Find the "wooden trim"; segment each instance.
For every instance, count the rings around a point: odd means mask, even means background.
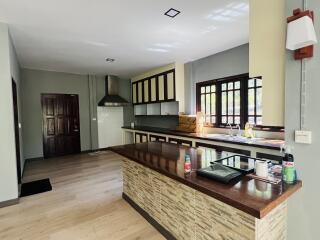
[[[6,201],[0,202],[0,208],[6,207],[18,204],[19,202],[19,198],[15,198],[15,199],[8,200]]]
[[[243,84],[245,80],[250,78],[248,73],[244,73],[246,74],[242,74],[215,79],[196,83],[196,110],[197,112],[201,111],[201,87],[205,87],[211,85],[216,84],[216,123],[212,125],[205,127],[218,127],[226,124],[222,124],[221,119],[222,121],[222,110],[221,103],[222,99],[221,95],[222,91],[221,87],[221,83],[225,83],[237,81],[240,81],[240,94],[242,101],[241,99],[240,106],[240,126],[244,128],[245,122],[245,115],[245,111],[242,106],[247,106],[245,105],[241,105],[246,103],[246,98],[245,91],[244,87],[247,85]],[[228,107],[228,102],[227,105]],[[236,124],[231,124],[234,125]]]
[[[167,230],[162,226],[153,218],[144,210],[137,204],[127,195],[124,193],[122,193],[122,198],[129,204],[144,218],[156,229],[160,232],[159,233],[163,235],[167,240],[176,240],[176,238]]]

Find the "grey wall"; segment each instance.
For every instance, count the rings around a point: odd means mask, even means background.
[[[15,141],[14,128],[13,106],[12,93],[12,83],[11,78],[14,65],[10,60],[10,39],[7,25],[0,22],[0,69],[1,67],[0,76],[0,117],[1,121],[0,128],[0,176],[0,202],[1,202],[18,198],[17,166],[16,161]]]
[[[185,64],[185,82],[186,110],[188,114],[196,114],[196,83],[199,82],[225,77],[249,72],[249,44],[245,44],[235,48],[204,58]]]
[[[292,145],[294,148],[293,152],[295,157],[295,161],[299,176],[303,182],[303,188],[296,194],[292,198],[289,202],[289,208],[288,239],[293,240],[312,240],[319,239],[320,235],[319,221],[320,207],[320,190],[318,181],[320,165],[319,157],[320,141],[320,130],[319,126],[320,120],[320,110],[319,108],[320,96],[319,92],[320,88],[320,44],[315,45],[314,57],[308,60],[306,64],[307,70],[307,89],[306,120],[306,128],[312,132],[313,137],[313,141],[311,145],[298,144],[294,143],[294,130],[299,129],[299,118],[300,80],[301,68],[300,61],[293,61],[292,52],[287,52],[286,73],[285,96],[285,116],[286,138],[286,143]],[[320,38],[320,23],[319,19],[320,7],[320,0],[308,0],[308,9],[314,10],[315,14],[315,27],[318,39]],[[292,15],[292,10],[298,8],[302,8],[302,0],[287,0],[286,13],[287,16]]]
[[[83,75],[26,69],[22,69],[21,77],[22,79],[22,96],[23,108],[22,112],[23,116],[23,137],[24,155],[25,159],[39,157],[43,156],[42,128],[41,103],[40,99],[41,93],[54,93],[79,94],[81,150],[85,150],[98,149],[97,107],[97,103],[105,94],[104,76],[87,75]],[[131,99],[130,81],[125,79],[119,79],[119,94],[124,98],[130,101]],[[124,112],[124,125],[129,125],[133,118],[132,107],[128,106],[123,108]]]
[[[41,93],[54,93],[75,94],[79,94],[79,103],[81,146],[81,151],[91,149],[90,123],[89,98],[88,76],[82,75],[44,71],[38,70],[22,69],[21,75],[22,81],[22,103],[23,139],[24,157],[27,158],[43,157],[42,124]]]
[[[21,91],[21,82],[20,65],[17,57],[15,48],[12,42],[12,40],[10,37],[9,45],[10,61],[11,75],[13,79],[16,83],[17,88],[18,108],[18,121],[21,125],[22,122],[22,118]],[[22,128],[19,128],[19,133],[20,153],[21,176],[23,172],[25,159],[24,160],[23,147]]]
[[[119,79],[119,95],[125,99],[129,102],[132,102],[131,93],[131,83],[130,79]],[[134,118],[133,107],[131,104],[128,106],[123,107],[123,111],[124,125],[125,126],[131,125],[129,124],[134,121]],[[105,93],[105,76],[96,76],[97,84],[97,95],[96,93],[98,103],[101,100]]]
[[[175,116],[160,116],[162,117],[156,116],[137,116],[139,117],[135,117],[135,124],[141,126],[156,127],[161,128],[174,129],[177,127],[179,120],[179,118]],[[130,122],[128,125],[130,126]]]

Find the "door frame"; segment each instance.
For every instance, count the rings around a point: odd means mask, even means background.
[[[20,140],[19,121],[19,115],[18,96],[17,85],[14,79],[12,78],[12,90],[13,108],[14,126],[15,138],[16,158],[17,178],[19,186],[20,185],[22,181],[21,166],[20,144]]]
[[[41,107],[42,125],[42,134],[43,152],[43,158],[45,159],[57,157],[61,157],[59,156],[45,156],[45,130],[44,117],[43,106],[43,102],[44,96],[54,95],[71,96],[76,96],[78,105],[78,113],[79,135],[79,151],[76,153],[73,154],[81,153],[81,130],[80,113],[80,109],[79,94],[75,94],[57,93],[41,93],[40,96]],[[66,154],[64,155],[60,155],[63,156],[68,155],[70,154]]]

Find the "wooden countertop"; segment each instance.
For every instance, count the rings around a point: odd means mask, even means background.
[[[196,175],[196,170],[210,165],[210,161],[214,161],[223,157],[226,153],[207,148],[192,148],[169,143],[153,142],[146,142],[148,143],[133,144],[111,147],[108,149],[145,166],[206,194],[249,214],[259,219],[264,217],[272,210],[289,197],[300,188],[303,186],[301,180],[292,185],[282,183],[277,185],[267,183],[244,176],[239,182],[232,184],[225,184]],[[186,153],[190,155],[191,159],[192,172],[188,174],[184,174],[184,161]]]
[[[252,140],[248,139],[247,141],[239,141],[235,139],[230,140],[232,139],[218,138],[213,136],[209,134],[189,133],[173,130],[161,128],[154,127],[140,126],[134,126],[136,127],[132,128],[129,126],[124,126],[121,128],[130,130],[141,131],[171,135],[177,136],[197,139],[202,140],[214,141],[218,142],[222,142],[240,145],[262,148],[274,150],[280,150],[281,146],[284,142],[283,140],[267,139]]]

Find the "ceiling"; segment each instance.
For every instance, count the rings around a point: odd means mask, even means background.
[[[0,0],[0,22],[8,23],[10,32],[16,49],[21,67],[84,74],[113,74],[125,77],[130,77],[155,67],[174,62],[188,62],[247,43],[249,38],[249,0],[201,0],[195,1],[175,0],[56,0]],[[164,16],[165,12],[172,7],[182,12],[177,17],[171,18]],[[107,63],[104,58],[115,58],[114,63]]]

